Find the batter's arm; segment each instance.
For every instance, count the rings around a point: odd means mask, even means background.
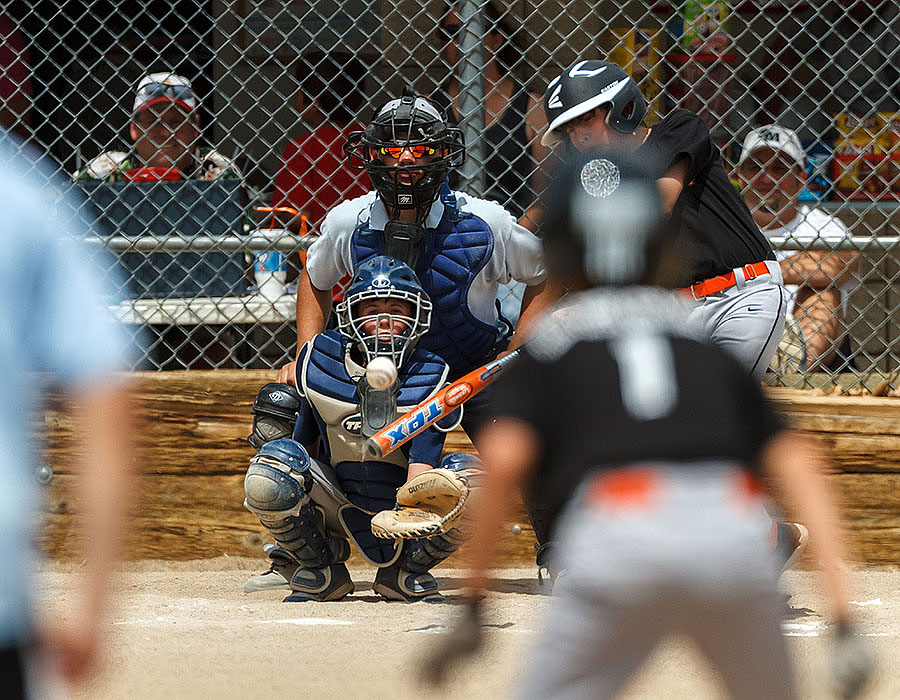
[[[690,157],[684,156],[670,167],[662,176],[657,179],[657,184],[660,192],[663,211],[666,216],[670,216],[678,199],[680,196],[685,186],[691,161]]]
[[[524,290],[519,319],[507,350],[505,354],[518,348],[528,339],[529,331],[535,320],[559,298],[555,288],[546,281],[540,284],[527,286]]]

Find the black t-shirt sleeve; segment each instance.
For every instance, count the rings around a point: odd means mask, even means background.
[[[656,177],[660,177],[673,165],[684,157],[690,157],[690,163],[687,181],[691,181],[706,170],[711,154],[711,144],[708,126],[695,114],[687,110],[675,110],[656,126],[647,143]]]

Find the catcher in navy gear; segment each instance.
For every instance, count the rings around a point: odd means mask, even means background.
[[[254,406],[254,429],[249,441],[260,448],[249,467],[245,481],[246,504],[278,543],[266,549],[272,564],[270,571],[249,580],[245,591],[289,587],[292,591],[285,601],[338,600],[354,590],[346,565],[351,540],[365,560],[378,568],[373,589],[393,601],[442,600],[429,570],[456,550],[465,538],[457,527],[438,534],[400,542],[376,538],[370,525],[374,514],[394,507],[398,489],[409,479],[440,466],[440,472],[464,489],[478,471],[479,461],[470,455],[454,454],[441,458],[445,432],[459,424],[459,412],[414,438],[407,447],[376,461],[365,459],[364,440],[445,385],[450,369],[441,358],[421,347],[420,340],[430,330],[433,307],[410,266],[387,256],[374,256],[359,266],[337,311],[339,328],[318,334],[303,346],[298,359],[297,386],[270,384],[262,389]],[[367,368],[376,358],[397,371],[393,382],[369,381]]]
[[[796,697],[790,661],[780,624],[781,602],[776,588],[780,563],[768,550],[762,476],[771,477],[810,525],[815,553],[823,568],[822,586],[837,633],[833,671],[840,697],[852,697],[863,688],[873,662],[865,639],[852,631],[836,513],[822,472],[823,460],[813,442],[787,430],[753,381],[729,353],[709,342],[704,329],[691,321],[691,306],[670,292],[680,270],[671,268],[673,235],[664,219],[654,173],[621,153],[602,152],[575,163],[556,184],[544,224],[547,262],[554,282],[575,292],[559,308],[541,319],[520,363],[498,380],[497,420],[484,430],[480,447],[486,470],[479,501],[472,512],[470,592],[464,614],[421,669],[434,680],[481,641],[481,602],[508,496],[522,482],[544,493],[553,510],[552,526],[561,567],[547,621],[514,696],[526,700],[596,700],[614,697],[662,638],[678,633],[690,636],[720,672],[731,696],[743,700],[788,700]]]
[[[694,113],[683,109],[675,110],[650,128],[642,124],[648,107],[635,81],[620,67],[607,61],[582,59],[549,83],[543,98],[549,126],[541,139],[546,145],[561,141],[569,156],[599,148],[610,148],[633,153],[647,164],[661,189],[663,209],[683,243],[684,271],[677,284],[682,294],[692,301],[694,320],[703,325],[713,342],[733,353],[753,378],[760,381],[781,339],[786,313],[786,300],[780,268],[765,236],[759,230],[740,195],[727,176],[719,151],[709,136],[708,126]]]
[[[350,137],[346,149],[351,163],[368,171],[374,190],[366,195],[340,204],[327,213],[319,237],[308,250],[307,265],[298,284],[297,311],[298,348],[324,329],[331,307],[331,286],[371,257],[387,253],[404,259],[416,273],[433,305],[431,328],[422,338],[419,346],[436,354],[449,365],[449,379],[455,379],[519,345],[530,323],[547,303],[543,283],[545,275],[539,239],[498,204],[450,189],[446,181],[448,170],[461,164],[465,155],[460,131],[449,125],[433,103],[408,91],[378,108],[367,129]],[[498,309],[497,296],[498,286],[516,280],[527,285],[515,334]],[[467,401],[461,424],[477,448],[479,430],[490,418],[490,389]],[[278,381],[296,385],[297,363],[290,363],[279,371]],[[533,521],[538,541],[542,541],[543,526]],[[529,506],[529,511],[538,512],[539,506]]]

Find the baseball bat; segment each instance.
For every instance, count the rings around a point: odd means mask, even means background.
[[[521,347],[468,373],[439,391],[436,395],[424,401],[366,440],[366,451],[372,459],[380,459],[392,452],[445,416],[490,384],[506,369],[519,358]]]

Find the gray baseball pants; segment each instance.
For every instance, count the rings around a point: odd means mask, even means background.
[[[780,603],[777,591],[778,566],[767,546],[770,523],[760,495],[748,493],[741,469],[710,465],[685,472],[684,468],[664,468],[649,500],[638,505],[588,497],[591,485],[587,483],[560,523],[558,541],[561,570],[545,625],[533,654],[528,657],[526,677],[513,696],[519,700],[596,700],[614,697],[662,639],[673,633],[690,636],[718,670],[732,697],[738,700],[793,700],[795,695],[793,674],[780,624]]]
[[[742,267],[735,269],[736,285],[721,292],[704,297],[694,302],[696,306],[690,315],[690,321],[701,324],[708,334],[713,343],[725,349],[734,356],[755,380],[761,381],[782,337],[787,309],[788,296],[783,286],[781,271],[777,261],[765,261],[770,273],[745,281]]]

